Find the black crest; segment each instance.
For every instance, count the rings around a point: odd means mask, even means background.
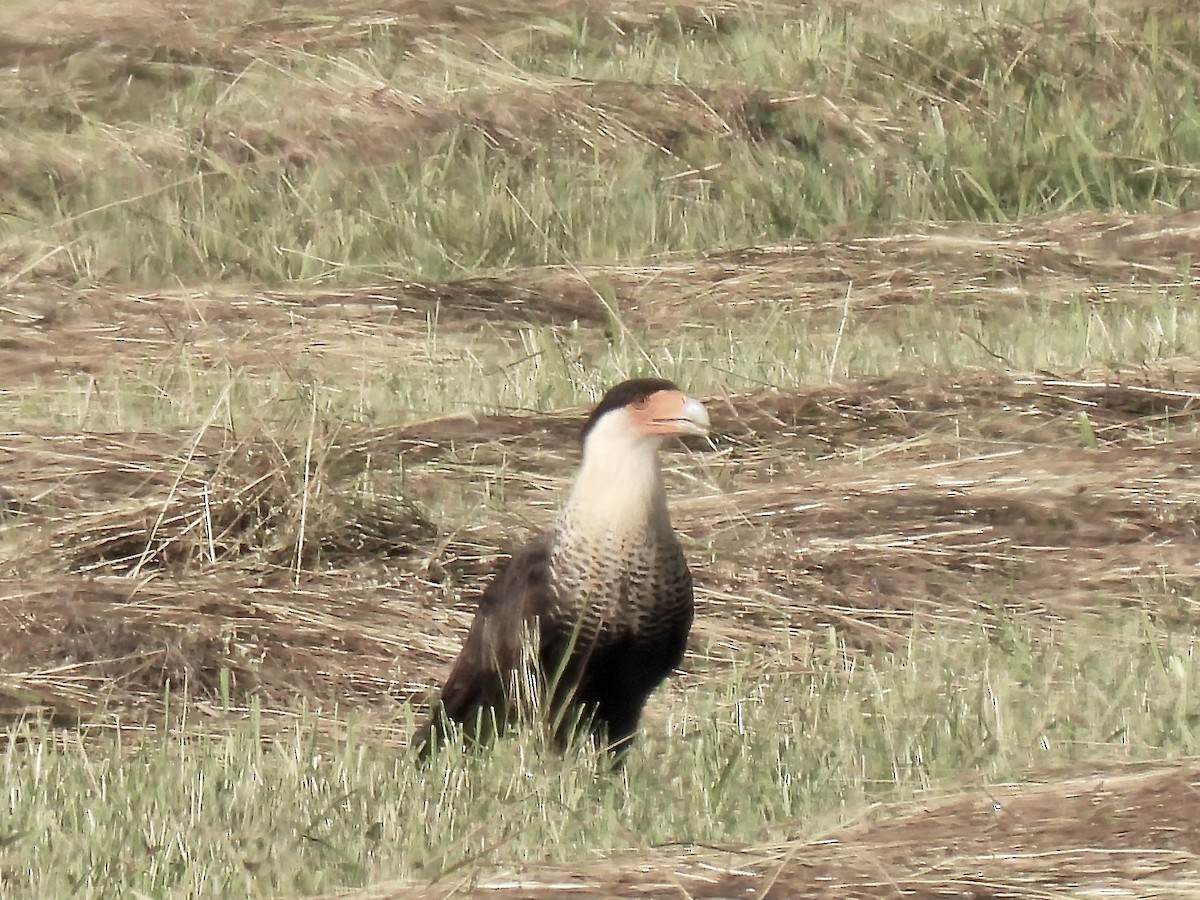
[[[645,398],[659,391],[666,390],[678,391],[679,387],[669,380],[649,378],[638,378],[625,381],[609,389],[591,412],[583,427],[581,434],[581,441],[585,440],[588,434],[602,415],[610,411],[627,406],[639,398]]]

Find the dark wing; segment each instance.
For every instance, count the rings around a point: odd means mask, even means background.
[[[518,551],[496,575],[485,590],[461,651],[452,667],[429,719],[415,734],[412,743],[425,756],[443,741],[448,722],[460,723],[468,737],[482,737],[476,729],[489,730],[493,715],[497,727],[503,730],[508,710],[508,697],[512,676],[520,663],[520,642],[524,628],[547,610],[553,598],[549,577],[550,534],[543,534],[535,538]]]
[[[682,663],[694,617],[694,596],[693,583],[690,571],[683,561],[683,579],[678,588],[679,598],[676,602],[679,610],[668,633],[666,644],[666,659],[668,670],[677,669]]]

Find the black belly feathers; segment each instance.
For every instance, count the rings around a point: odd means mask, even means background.
[[[698,402],[684,397],[672,383],[652,378],[622,382],[605,394],[584,425],[585,456],[570,507],[553,531],[538,536],[515,553],[486,587],[463,647],[426,722],[412,740],[425,757],[457,729],[469,743],[482,742],[513,725],[526,677],[524,661],[544,690],[542,714],[548,716],[555,745],[564,746],[579,728],[586,728],[603,745],[621,753],[632,742],[647,698],[681,663],[693,617],[692,581],[683,554],[670,526],[658,476],[657,446],[667,433],[704,433],[709,420]],[[618,435],[616,446],[627,447],[629,434],[637,438],[645,430],[645,448],[635,441],[633,454],[643,454],[659,488],[643,510],[632,507],[627,532],[586,533],[587,487],[580,482],[599,466],[595,459],[608,451],[605,434]],[[672,430],[661,425],[673,416],[681,423]],[[611,414],[603,429],[595,429],[602,418]],[[522,641],[529,636],[534,641],[523,650]],[[619,490],[621,485],[603,485],[606,490]]]

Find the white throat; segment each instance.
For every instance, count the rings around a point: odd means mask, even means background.
[[[617,410],[604,416],[594,425],[585,442],[583,459],[564,512],[564,517],[572,532],[593,540],[603,540],[670,526],[658,454],[663,438],[636,434],[622,418],[625,411]]]

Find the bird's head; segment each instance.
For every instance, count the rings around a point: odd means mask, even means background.
[[[699,401],[686,395],[672,382],[662,379],[633,379],[621,383],[608,390],[590,414],[583,428],[582,437],[585,448],[593,435],[609,440],[625,440],[636,443],[648,442],[656,446],[665,438],[674,435],[707,435],[710,423],[706,409]]]
[[[648,520],[654,520],[668,530],[670,526],[658,456],[658,448],[671,435],[707,435],[710,419],[702,403],[684,394],[674,383],[660,379],[633,379],[617,385],[606,392],[587,419],[583,429],[583,460],[568,503],[569,532],[591,531],[600,541],[642,530]]]

